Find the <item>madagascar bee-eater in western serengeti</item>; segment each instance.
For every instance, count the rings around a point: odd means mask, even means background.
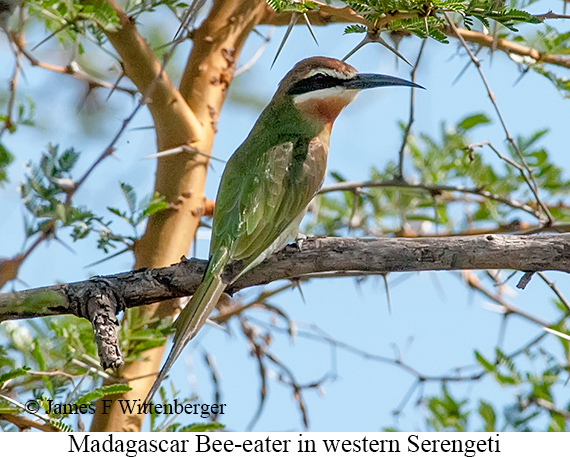
[[[214,210],[209,262],[202,282],[174,324],[176,331],[172,349],[146,400],[151,400],[167,373],[185,346],[203,326],[229,282],[222,280],[222,272],[229,261],[240,260],[243,266],[240,275],[254,267],[296,235],[301,220],[310,202],[319,190],[325,177],[330,134],[333,123],[343,108],[355,99],[361,89],[395,85],[421,87],[414,83],[390,76],[375,74],[360,74],[350,65],[332,58],[312,57],[301,61],[283,78],[273,98],[261,114],[249,135],[228,161],[220,183]]]

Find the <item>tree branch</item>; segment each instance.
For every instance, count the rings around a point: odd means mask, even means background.
[[[427,191],[433,194],[440,194],[443,192],[455,192],[475,195],[502,203],[514,209],[519,209],[528,213],[540,220],[540,212],[530,206],[526,203],[507,197],[501,196],[481,188],[467,187],[460,185],[450,185],[411,183],[399,180],[391,180],[387,181],[378,181],[342,182],[323,187],[318,194],[323,194],[338,191],[354,191],[365,188],[388,187],[393,187],[423,191]]]
[[[61,431],[49,423],[42,423],[26,417],[14,414],[6,414],[0,413],[0,420],[4,420],[9,422],[13,424],[17,427],[22,431],[26,431],[33,428],[46,432],[59,432]]]
[[[232,294],[242,289],[283,279],[294,280],[326,272],[339,272],[346,276],[381,274],[392,272],[478,269],[503,269],[530,272],[550,270],[570,272],[570,235],[529,236],[484,235],[469,237],[404,239],[384,238],[379,239],[319,237],[306,239],[301,252],[293,244],[276,253],[256,268],[245,274],[226,290]],[[136,271],[92,279],[87,281],[53,286],[0,295],[0,321],[63,314],[85,315],[77,301],[70,298],[82,295],[82,290],[102,280],[127,307],[136,307],[164,300],[191,295],[200,283],[206,267],[206,260],[184,259],[180,263],[164,268]],[[240,262],[235,262],[226,269],[225,276],[230,278],[240,271]]]
[[[457,31],[462,36],[465,41],[478,44],[485,47],[498,49],[508,54],[516,54],[522,56],[528,56],[540,63],[546,63],[563,67],[570,68],[570,57],[562,55],[543,53],[533,48],[517,43],[505,39],[499,38],[495,41],[492,35],[487,35],[480,32],[458,28]],[[453,30],[449,29],[445,32],[450,36],[454,36]]]
[[[38,59],[27,49],[23,40],[23,36],[17,33],[12,31],[11,37],[15,45],[31,66],[40,68],[57,73],[71,76],[86,83],[92,87],[99,87],[124,92],[133,96],[137,94],[137,90],[130,88],[119,86],[91,75],[86,72],[74,61],[65,66],[43,62]]]
[[[478,44],[493,49],[497,49],[509,54],[514,54],[530,57],[540,63],[547,63],[563,67],[570,68],[570,56],[544,53],[538,50],[515,42],[500,38],[495,41],[494,36],[458,27],[458,32],[465,41]],[[323,26],[332,23],[357,23],[370,27],[383,28],[393,21],[419,16],[415,14],[405,13],[396,13],[392,15],[388,15],[375,25],[348,7],[336,7],[318,3],[319,9],[310,11],[306,14],[313,26]],[[268,6],[261,23],[269,25],[289,25],[291,13],[282,13],[278,14]],[[455,38],[455,32],[449,27],[443,31],[449,36]],[[549,19],[549,15],[538,15],[545,19]]]

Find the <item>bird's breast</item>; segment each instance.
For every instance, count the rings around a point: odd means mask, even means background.
[[[324,180],[326,173],[330,130],[327,129],[318,136],[313,138],[309,143],[306,157],[303,166],[303,175],[313,195],[320,189]]]

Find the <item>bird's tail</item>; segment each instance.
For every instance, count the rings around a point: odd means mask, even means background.
[[[176,332],[173,342],[173,346],[160,372],[145,399],[145,403],[150,402],[174,363],[183,350],[186,345],[197,333],[204,324],[227,286],[222,280],[220,274],[208,271],[205,276],[203,281],[195,292],[190,301],[182,311],[175,323]]]

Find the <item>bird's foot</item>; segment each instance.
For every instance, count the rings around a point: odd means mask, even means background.
[[[300,253],[302,250],[302,246],[307,238],[309,238],[305,235],[301,233],[298,233],[295,240],[295,244]]]

